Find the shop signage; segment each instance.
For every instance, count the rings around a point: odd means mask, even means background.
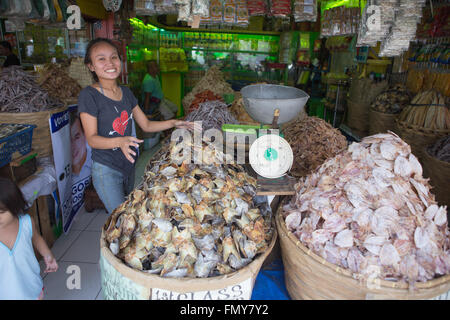
[[[248,279],[238,284],[234,284],[218,290],[198,291],[193,291],[181,293],[179,292],[156,288],[152,288],[151,300],[250,300],[252,292],[252,279],[248,277]]]

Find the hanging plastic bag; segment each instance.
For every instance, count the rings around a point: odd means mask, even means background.
[[[28,19],[36,21],[36,20],[40,20],[42,17],[42,16],[37,8],[35,4],[36,1],[32,0],[30,2],[30,4],[32,9],[30,15],[29,14]]]
[[[317,0],[295,0],[294,5],[294,14],[293,12],[295,22],[297,22],[310,21],[315,22],[317,17]]]
[[[2,16],[9,11],[9,6],[10,8],[9,2],[11,1],[5,0],[1,0],[0,3],[0,15],[2,15]]]
[[[237,1],[236,6],[236,20],[237,24],[243,26],[247,26],[249,23],[249,15],[248,11],[247,2],[245,1]]]
[[[52,22],[56,22],[57,16],[55,8],[52,0],[43,0],[48,2],[47,3],[50,13],[50,21]]]
[[[210,19],[212,24],[221,24],[223,21],[223,14],[224,16],[223,8],[222,4],[220,0],[211,0],[210,5]]]
[[[287,18],[291,13],[291,5],[290,0],[271,0],[271,13],[274,17]]]
[[[266,0],[248,0],[247,3],[248,10],[249,16],[264,16],[267,12],[267,5]]]
[[[139,1],[134,1],[134,9],[138,15],[147,15],[149,16],[156,15],[155,6],[153,1],[151,0],[137,0]]]
[[[209,4],[209,0],[192,0],[192,15],[203,17],[209,17],[209,9],[210,5]]]
[[[224,5],[224,9],[223,22],[226,24],[231,25],[235,23],[236,21],[236,5],[234,2],[234,0],[226,0]]]
[[[191,7],[191,1],[189,0],[176,0],[175,3],[176,6],[178,11],[178,16],[177,21],[184,21],[189,22],[192,20]]]

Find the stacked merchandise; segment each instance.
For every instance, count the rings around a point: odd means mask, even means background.
[[[295,22],[297,22],[310,21],[315,22],[317,18],[317,0],[295,0],[294,3],[294,18]]]

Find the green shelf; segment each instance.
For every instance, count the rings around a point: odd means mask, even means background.
[[[278,55],[278,53],[274,52],[268,52],[252,51],[248,51],[230,50],[209,49],[197,48],[184,48],[185,50],[196,51],[215,52],[219,52],[238,53],[259,54],[272,55]]]

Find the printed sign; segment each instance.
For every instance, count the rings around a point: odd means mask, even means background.
[[[77,105],[69,106],[70,118],[70,140],[72,160],[72,212],[70,216],[72,220],[84,204],[84,199],[85,189],[91,184],[91,171],[92,165],[91,152],[91,148],[88,144],[82,128],[81,121],[77,113]]]
[[[252,279],[250,278],[239,284],[232,285],[222,289],[217,290],[201,291],[197,291],[182,293],[167,290],[163,289],[153,288],[151,298],[153,300],[250,300],[252,292]]]
[[[55,170],[56,172],[57,184],[60,198],[61,206],[63,229],[66,234],[70,228],[72,208],[72,156],[70,144],[70,118],[69,111],[67,110],[52,115],[49,120],[50,124],[52,145],[53,149]]]

